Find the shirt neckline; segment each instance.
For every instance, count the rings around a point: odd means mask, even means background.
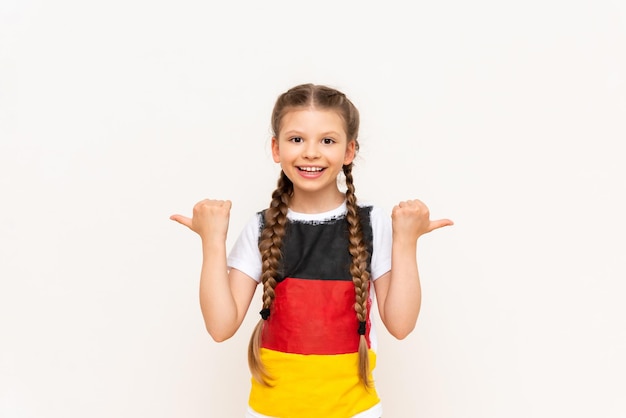
[[[302,221],[316,221],[335,218],[341,217],[345,214],[347,210],[346,201],[344,200],[341,205],[334,209],[325,212],[317,213],[306,213],[296,212],[288,208],[287,218],[291,220]]]

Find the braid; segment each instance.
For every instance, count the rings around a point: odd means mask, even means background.
[[[359,322],[359,332],[360,336],[359,345],[359,362],[358,369],[360,378],[366,387],[370,387],[371,383],[369,379],[369,352],[367,342],[365,335],[365,328],[368,317],[367,305],[370,275],[367,269],[367,261],[368,255],[367,248],[364,242],[362,228],[359,215],[352,174],[352,164],[342,166],[346,179],[346,185],[347,217],[349,232],[349,251],[352,257],[352,262],[350,268],[350,273],[353,279],[356,297],[355,309],[357,318]]]
[[[262,318],[255,327],[250,340],[248,350],[248,357],[249,367],[254,378],[261,383],[266,384],[269,376],[260,359],[260,352],[262,337],[263,322],[269,317],[274,295],[274,289],[277,284],[277,279],[280,265],[282,241],[285,234],[287,222],[288,203],[293,191],[293,184],[282,171],[276,187],[273,193],[270,206],[265,213],[265,222],[259,243],[259,247],[262,257],[262,269],[261,282],[263,286],[263,308],[261,312]]]

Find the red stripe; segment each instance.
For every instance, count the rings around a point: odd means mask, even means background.
[[[333,280],[317,280],[286,278],[275,287],[275,298],[273,302],[270,316],[264,325],[262,347],[287,353],[306,354],[341,354],[357,352],[359,343],[358,322],[354,308],[355,300],[355,292],[353,283],[349,281]],[[369,344],[369,332],[370,326],[368,317],[366,336]],[[368,312],[372,302],[368,301]]]

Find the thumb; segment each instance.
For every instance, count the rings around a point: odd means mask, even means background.
[[[435,220],[430,222],[430,231],[444,227],[454,225],[453,221],[449,219],[442,219],[438,220]]]
[[[170,216],[170,219],[179,223],[189,228],[191,228],[192,222],[191,218],[186,217],[182,215],[175,214],[175,215]]]

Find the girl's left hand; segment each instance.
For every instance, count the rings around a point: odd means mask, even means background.
[[[401,202],[392,209],[392,225],[394,237],[398,238],[402,237],[415,242],[420,236],[442,227],[453,225],[453,221],[448,219],[430,220],[429,208],[424,203],[419,200],[410,200]]]

